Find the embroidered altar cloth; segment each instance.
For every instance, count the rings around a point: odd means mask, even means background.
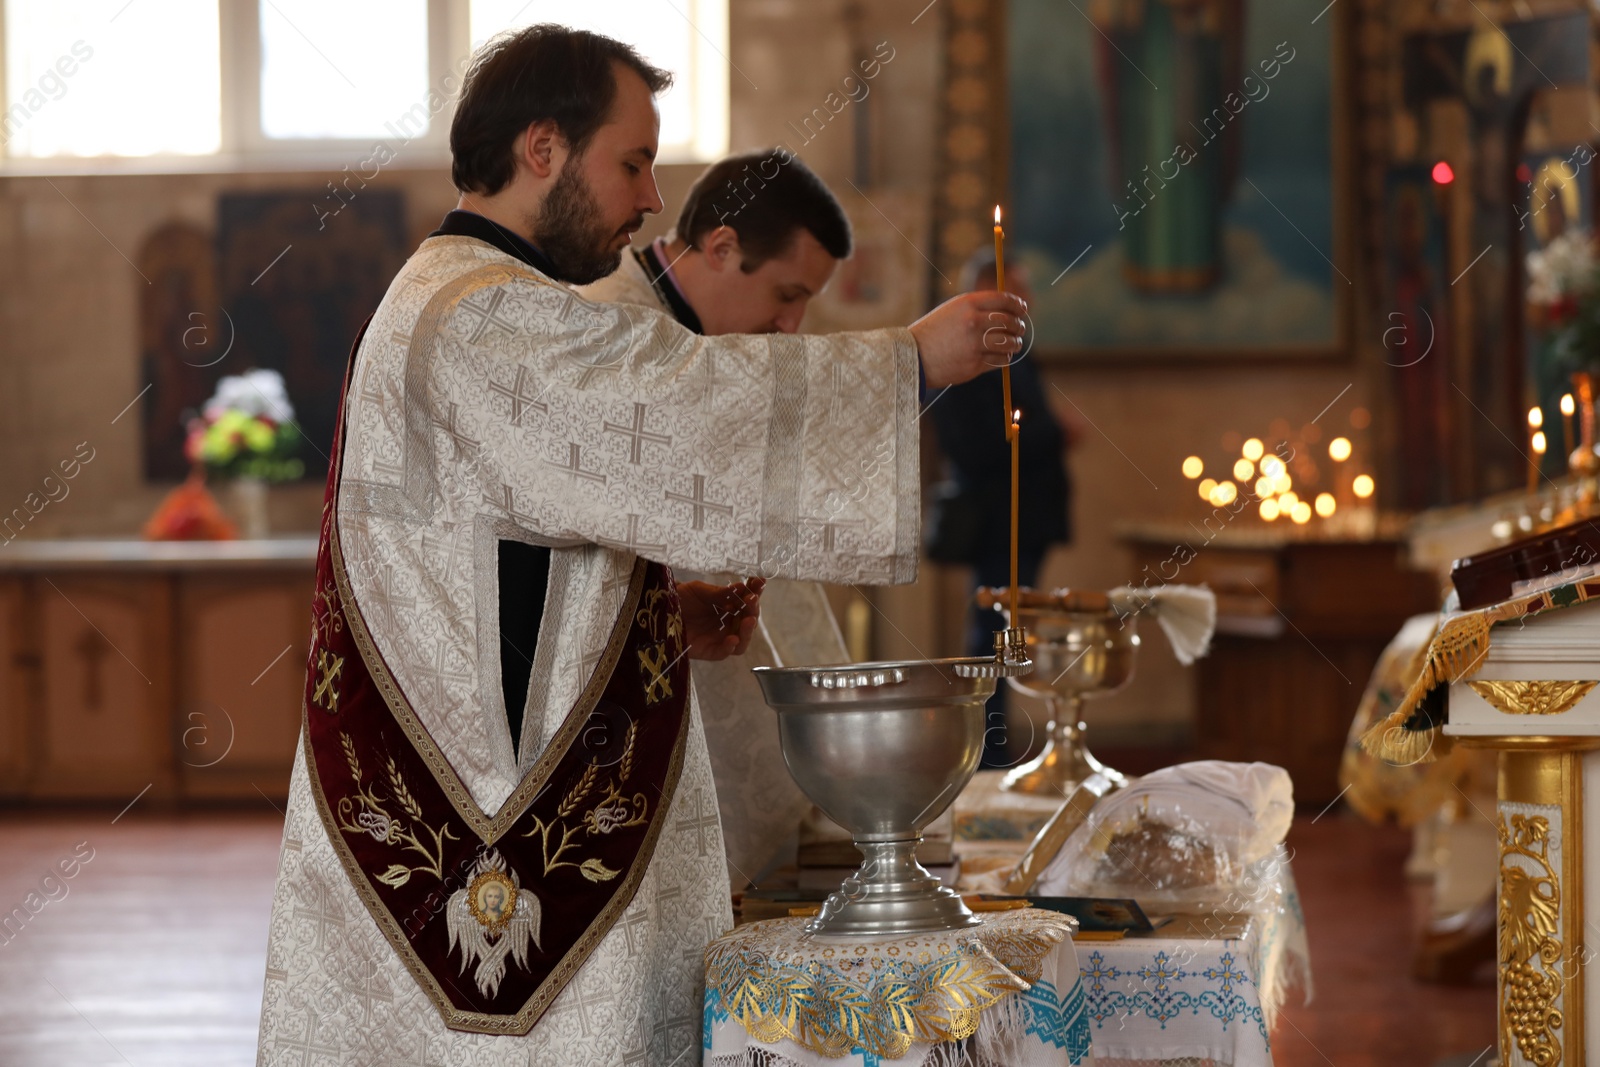
[[[1220,905],[1212,914],[1176,916],[1153,936],[1077,944],[1081,981],[1097,1067],[1146,1067],[1183,1062],[1221,1067],[1272,1067],[1270,1035],[1278,1010],[1297,985],[1308,1003],[1313,989],[1304,921],[1291,871],[1284,862],[1272,887],[1246,911],[1233,912]]]
[[[1070,937],[1074,921],[1051,911],[1024,910],[983,914],[983,924],[964,930],[895,937],[823,937],[806,934],[801,917],[745,924],[713,942],[707,949],[703,1043],[705,1064],[714,1067],[784,1067],[825,1064],[829,1067],[873,1067],[887,1063],[925,1067],[1074,1067],[1089,1062],[1089,1024],[1078,979],[1079,962]]]

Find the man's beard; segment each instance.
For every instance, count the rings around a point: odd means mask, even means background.
[[[610,245],[618,231],[607,232],[597,203],[586,184],[578,176],[577,159],[569,159],[541,206],[531,225],[534,242],[554,266],[559,280],[574,284],[587,284],[611,274],[620,265],[621,249],[611,250]]]

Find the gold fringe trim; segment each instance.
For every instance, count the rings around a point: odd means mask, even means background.
[[[1361,738],[1361,748],[1376,757],[1404,765],[1431,762],[1445,752],[1435,744],[1443,739],[1437,728],[1421,731],[1406,730],[1403,726],[1417,711],[1425,697],[1438,686],[1450,684],[1473,672],[1481,665],[1490,648],[1490,629],[1498,613],[1491,611],[1461,615],[1445,622],[1430,640],[1414,681],[1396,710],[1370,728]]]

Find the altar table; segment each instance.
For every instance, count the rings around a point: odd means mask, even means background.
[[[819,937],[806,934],[802,917],[743,924],[707,948],[703,1042],[705,1067],[794,1067],[798,1065],[945,1067],[1075,1067],[1089,1062],[1090,1024],[1079,979],[1080,960],[1069,937],[1075,921],[1045,910],[982,913],[983,924],[966,930],[896,937]]]

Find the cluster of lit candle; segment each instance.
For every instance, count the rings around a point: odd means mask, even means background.
[[[1528,492],[1532,495],[1537,489],[1543,457],[1548,450],[1548,442],[1543,427],[1543,411],[1541,407],[1535,406],[1529,409],[1527,420],[1529,440]],[[1573,438],[1574,434],[1573,419],[1576,412],[1576,404],[1572,393],[1562,395],[1558,406],[1563,417],[1563,456],[1571,456],[1574,450]]]
[[[1277,455],[1267,453],[1262,439],[1252,437],[1243,442],[1240,456],[1231,464],[1231,477],[1220,480],[1206,476],[1204,461],[1197,454],[1186,457],[1182,464],[1182,475],[1196,483],[1199,497],[1214,507],[1231,505],[1238,499],[1243,485],[1254,492],[1259,517],[1269,523],[1284,518],[1300,526],[1310,522],[1313,517],[1330,518],[1337,512],[1339,504],[1333,493],[1324,491],[1304,499],[1295,491],[1293,479],[1284,460]],[[1354,448],[1347,437],[1336,437],[1328,444],[1328,456],[1337,466],[1350,459]],[[1375,490],[1375,482],[1371,475],[1360,472],[1350,482],[1350,490],[1360,501],[1371,498]]]

